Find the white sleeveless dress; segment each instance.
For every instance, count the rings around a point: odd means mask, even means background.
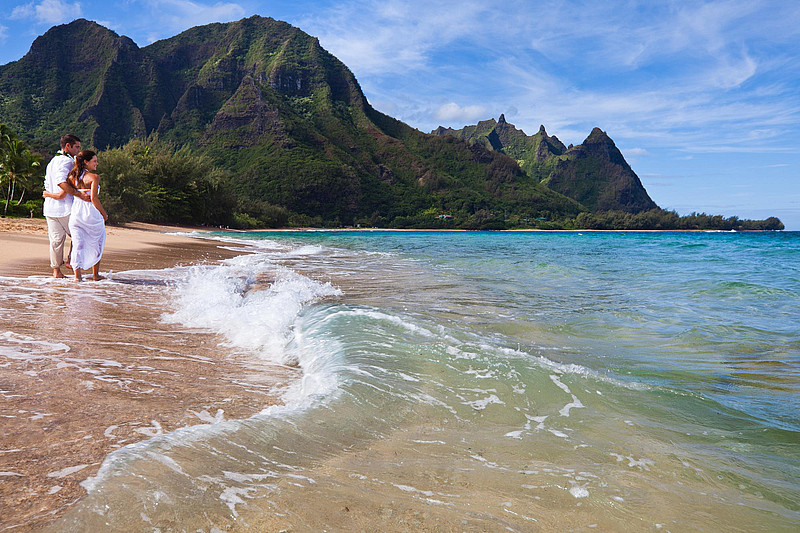
[[[69,225],[73,245],[71,256],[71,265],[73,269],[78,268],[86,271],[99,262],[103,252],[106,239],[105,222],[101,213],[92,203],[75,198],[72,204]],[[90,189],[79,189],[83,192],[90,194]]]

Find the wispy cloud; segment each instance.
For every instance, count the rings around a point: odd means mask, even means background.
[[[33,2],[16,6],[12,11],[9,17],[11,19],[34,19],[37,23],[50,25],[64,23],[81,16],[81,4],[78,2],[70,3],[59,0],[42,0],[39,2]]]
[[[160,38],[171,36],[176,31],[182,31],[195,26],[218,22],[228,22],[239,19],[245,16],[246,12],[245,8],[236,3],[224,2],[218,2],[211,4],[198,1],[184,0],[143,0],[148,4],[153,15],[153,20],[158,20],[158,28],[156,32],[152,32],[151,35],[156,35]]]
[[[440,125],[460,127],[464,121],[494,117],[514,108],[513,121],[530,134],[542,123],[565,142],[580,142],[594,125],[602,127],[616,139],[641,139],[676,148],[767,150],[775,140],[787,137],[800,121],[800,96],[795,89],[800,67],[788,52],[800,36],[800,5],[771,4],[768,8],[748,0],[697,3],[679,1],[660,3],[633,0],[624,2],[558,1],[544,6],[521,0],[511,0],[498,10],[479,0],[432,3],[419,0],[351,0],[294,22],[305,30],[320,37],[322,44],[354,70],[371,101],[379,102],[397,116],[426,131]],[[468,118],[485,109],[485,115]]]
[[[5,43],[8,37],[8,29],[6,26],[0,25],[0,43]]]
[[[416,0],[352,0],[339,3],[334,8],[319,11],[298,21],[302,28],[320,38],[323,45],[358,74],[381,74],[406,73],[411,69],[426,69],[432,67],[432,56],[459,39],[480,31],[483,14],[488,13],[488,7],[481,2],[447,0],[434,3]]]
[[[40,2],[32,2],[15,7],[11,12],[10,19],[33,19],[39,24],[45,24],[49,25],[67,22],[81,16],[81,6],[80,2],[71,3],[58,0],[43,0]]]
[[[462,121],[464,122],[486,118],[488,111],[486,107],[479,105],[474,105],[462,107],[455,103],[449,103],[439,107],[433,115],[438,119],[449,122],[456,121]]]

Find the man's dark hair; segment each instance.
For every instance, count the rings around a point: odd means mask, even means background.
[[[60,141],[60,145],[63,150],[67,144],[73,145],[76,143],[81,142],[79,138],[75,135],[71,134],[66,134],[61,137]]]

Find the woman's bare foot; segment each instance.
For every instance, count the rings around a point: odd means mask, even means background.
[[[74,270],[75,274],[75,281],[78,282],[83,282],[81,270],[80,268],[77,268]]]
[[[95,281],[99,281],[105,279],[106,279],[106,277],[99,274],[94,274],[92,279]]]

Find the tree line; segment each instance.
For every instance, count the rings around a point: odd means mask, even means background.
[[[109,224],[119,224],[132,221],[173,224],[233,227],[239,228],[278,227],[287,225],[289,213],[286,209],[261,201],[238,197],[234,192],[233,175],[213,162],[208,156],[195,153],[186,147],[180,148],[154,139],[134,140],[119,148],[103,150],[98,153],[98,172],[102,179],[100,192],[101,200],[109,214]],[[0,191],[3,197],[3,216],[42,216],[43,199],[41,198],[46,162],[53,155],[34,150],[5,125],[0,124]]]
[[[44,170],[41,154],[35,152],[9,128],[4,124],[0,124],[0,189],[3,195],[3,215],[29,215],[36,212],[41,216],[41,187]],[[38,203],[34,197],[34,193],[40,197]]]
[[[185,146],[180,148],[153,138],[145,140],[134,139],[121,147],[100,151],[98,170],[102,178],[101,199],[109,214],[109,222],[115,224],[136,221],[157,223],[230,227],[243,229],[294,226],[342,226],[338,219],[328,220],[320,216],[312,217],[269,202],[248,196],[234,175],[205,154],[200,154]],[[492,209],[483,202],[466,203],[467,195],[460,204],[451,198],[450,207],[457,207],[450,213],[440,205],[397,211],[393,214],[376,212],[369,216],[355,217],[354,224],[366,227],[407,228],[453,228],[481,230],[523,229],[672,230],[781,230],[785,227],[778,218],[770,217],[764,220],[750,220],[697,213],[681,216],[675,212],[658,208],[634,214],[620,211],[581,212],[573,218],[557,212],[515,213],[511,203],[505,209]],[[42,216],[42,187],[45,168],[45,154],[32,148],[5,125],[0,124],[0,185],[4,216]]]

